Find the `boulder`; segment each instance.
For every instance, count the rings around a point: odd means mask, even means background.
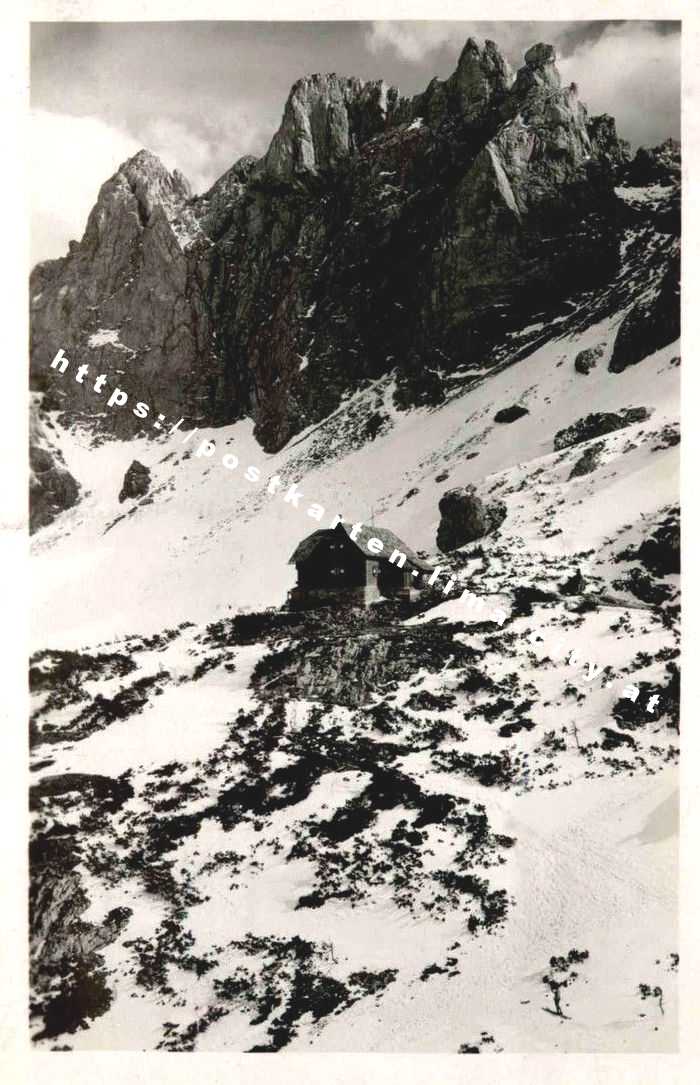
[[[482,498],[478,497],[474,485],[461,488],[456,488],[445,492],[439,503],[441,518],[437,533],[437,545],[440,550],[447,553],[496,530],[506,517],[506,504],[500,501],[486,503]]]
[[[594,412],[561,430],[555,434],[553,445],[555,452],[620,429],[632,424],[643,421],[650,417],[652,411],[647,407],[625,408],[617,412]]]
[[[511,423],[528,414],[528,409],[519,405],[513,405],[499,410],[498,410],[494,416],[493,420],[498,423]]]
[[[120,503],[128,499],[139,498],[147,494],[150,486],[150,480],[151,476],[150,469],[138,461],[134,460],[128,469],[125,474],[121,491],[119,495],[119,501]]]
[[[604,352],[606,344],[602,343],[594,347],[583,350],[577,354],[574,364],[575,371],[583,375],[588,375],[591,369],[595,367],[598,361]]]

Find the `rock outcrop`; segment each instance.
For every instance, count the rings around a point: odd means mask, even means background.
[[[364,82],[357,78],[339,77],[334,73],[327,75],[312,75],[301,79],[293,86],[285,107],[282,123],[274,137],[266,154],[254,171],[256,176],[288,182],[301,175],[320,173],[337,168],[348,155],[355,153],[372,137],[386,130],[402,111],[406,117],[408,103],[400,98],[398,90],[382,81]]]
[[[99,923],[86,921],[84,915],[91,903],[85,889],[79,868],[80,852],[76,849],[73,836],[54,826],[52,831],[39,831],[29,847],[32,872],[29,902],[30,972],[33,994],[30,1016],[43,1018],[42,1037],[49,1038],[86,1028],[88,1021],[105,1013],[113,1000],[103,957],[99,951],[114,941],[128,923],[132,913],[131,907],[117,907],[108,912]],[[31,788],[29,808],[38,813],[49,801],[75,799],[93,801],[92,826],[99,825],[99,817],[113,814],[133,792],[128,783],[106,777],[76,773],[50,776]]]
[[[623,428],[632,424],[643,421],[650,417],[651,410],[645,407],[625,408],[617,412],[594,412],[556,433],[553,444],[554,450],[558,451]]]
[[[443,397],[443,374],[472,359],[482,361],[507,330],[525,326],[535,306],[554,306],[572,290],[608,279],[619,263],[615,176],[627,153],[610,117],[589,118],[574,86],[562,86],[551,45],[534,45],[515,78],[497,45],[468,39],[453,75],[409,100],[383,82],[328,75],[307,76],[292,87],[280,128],[262,159],[242,158],[202,197],[192,197],[185,180],[145,150],[123,164],[102,188],[82,239],[64,258],[39,265],[32,274],[32,381],[72,417],[120,435],[151,428],[159,415],[218,426],[251,414],[264,449],[280,449],[294,434],[335,410],[344,394],[391,370],[397,370],[397,406],[433,405]],[[94,378],[102,372],[129,392],[130,407],[105,411],[105,396],[94,392]],[[91,371],[83,384],[47,368],[58,348]],[[135,417],[130,406],[139,399],[152,405],[147,420]]]
[[[590,445],[582,454],[573,467],[568,477],[569,480],[589,474],[596,470],[600,463],[601,455],[606,445],[601,441]]]
[[[130,409],[105,411],[106,394],[94,393],[94,379],[101,373],[108,374],[110,390],[116,384],[127,390],[133,403],[143,399],[168,417],[181,408],[192,417],[197,415],[197,370],[209,362],[211,344],[202,287],[207,272],[198,259],[200,247],[208,248],[189,207],[190,188],[179,172],[169,173],[155,155],[143,150],[126,162],[101,188],[81,242],[72,244],[65,258],[38,264],[31,275],[31,375],[33,388],[50,391],[53,406],[67,409],[71,417],[90,418],[112,434],[132,435],[138,423]],[[72,369],[57,376],[48,366],[60,347],[72,361]],[[89,364],[88,378],[79,384],[74,378],[78,364]]]
[[[150,469],[135,459],[126,471],[123,482],[122,488],[119,494],[119,501],[121,504],[124,500],[139,498],[146,495],[150,487],[151,474]]]
[[[528,414],[528,409],[520,405],[515,404],[506,408],[503,408],[497,411],[493,418],[496,423],[511,423]]]
[[[577,372],[583,375],[588,375],[592,369],[596,366],[605,349],[605,344],[599,344],[594,347],[582,350],[577,355],[574,362],[574,367]]]
[[[641,543],[635,556],[641,561],[645,568],[657,576],[663,577],[673,574],[680,574],[681,564],[680,514],[677,508],[661,522]]]
[[[577,568],[575,573],[562,584],[559,586],[563,595],[580,595],[584,593],[586,588],[586,581],[580,569]]]
[[[486,502],[478,496],[474,485],[446,491],[439,503],[441,518],[437,533],[437,546],[444,553],[448,553],[497,529],[506,517],[506,506],[502,501]]]
[[[50,524],[60,513],[74,506],[79,500],[80,489],[78,483],[66,468],[60,454],[34,445],[30,450],[30,533]]]
[[[74,506],[80,500],[80,485],[66,467],[62,453],[50,436],[50,432],[40,418],[37,402],[32,404],[30,426],[30,443],[29,454],[30,476],[29,509],[29,530],[31,534],[53,522],[60,513]]]
[[[680,253],[670,263],[660,283],[658,290],[650,300],[645,299],[633,305],[621,323],[617,333],[610,362],[608,368],[610,372],[619,373],[625,370],[628,366],[635,365],[651,354],[679,338],[680,334]]]
[[[681,171],[681,150],[679,140],[669,139],[654,148],[640,147],[625,171],[627,183],[631,185],[643,186],[653,184],[669,185],[680,181]]]

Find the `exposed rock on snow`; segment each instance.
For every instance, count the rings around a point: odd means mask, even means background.
[[[30,533],[50,523],[63,511],[75,505],[79,499],[80,487],[63,463],[59,451],[52,452],[47,448],[32,446],[30,450]]]
[[[676,508],[656,526],[642,541],[637,548],[629,548],[619,556],[628,560],[639,560],[654,576],[661,577],[680,573],[680,512]]]
[[[32,1017],[41,1040],[98,1045],[102,1018],[108,1034],[178,1052],[226,1042],[242,1051],[304,1047],[354,1006],[368,1012],[397,985],[400,1001],[383,1009],[398,1020],[424,1009],[406,1010],[406,992],[443,977],[481,1001],[481,976],[490,976],[499,953],[519,962],[504,996],[509,1004],[497,1020],[542,1029],[520,1008],[537,953],[552,952],[550,914],[529,900],[544,876],[543,853],[556,852],[568,877],[546,881],[553,914],[567,914],[593,877],[602,899],[588,935],[598,984],[611,982],[591,940],[620,893],[656,908],[642,934],[647,940],[665,911],[654,883],[636,848],[619,849],[642,782],[659,795],[655,774],[675,750],[666,722],[678,683],[660,686],[656,662],[641,692],[664,695],[654,714],[623,699],[614,705],[618,730],[599,728],[600,713],[578,709],[579,726],[572,735],[542,704],[545,688],[554,697],[553,666],[570,682],[571,668],[545,660],[521,674],[531,642],[504,629],[467,627],[435,621],[406,629],[387,616],[364,614],[359,638],[349,637],[333,617],[270,612],[113,643],[102,657],[43,657],[36,659],[35,691],[50,689],[56,667],[79,678],[68,701],[39,708],[37,758],[55,758],[33,791]],[[124,731],[80,734],[81,700],[104,688],[100,675],[122,677],[127,660],[141,686],[166,664],[208,709],[220,690],[224,728],[207,736],[205,714],[198,716],[198,757],[183,757],[188,706],[172,726],[173,700],[151,685],[147,700],[110,727],[132,726],[132,770],[117,779],[88,771],[102,742],[102,760],[112,765]],[[612,810],[616,845],[602,863],[600,846],[570,840],[581,827],[608,826]],[[517,617],[523,634],[557,615],[563,604],[552,595],[532,623]],[[626,952],[619,1000],[624,1004],[637,961]],[[636,765],[643,774],[625,807],[615,783],[627,784]],[[134,994],[147,1014],[144,1027],[127,1012]],[[542,807],[529,825],[527,799],[539,795]],[[520,944],[521,923],[508,924],[514,910],[526,924],[527,944]],[[590,863],[573,886],[569,867],[580,870],[582,853]],[[582,912],[570,917],[575,931],[588,930]],[[252,675],[239,665],[246,651],[255,662]],[[499,939],[471,948],[490,929]],[[565,806],[570,782],[576,789],[572,810]],[[650,951],[660,957],[673,931]],[[580,696],[601,699],[584,685]],[[591,808],[595,784],[605,784]],[[523,645],[514,671],[514,645]],[[251,915],[251,892],[260,904]],[[441,1028],[428,1016],[424,1028]]]
[[[511,423],[528,414],[528,409],[520,405],[512,405],[512,406],[498,410],[494,416],[494,421],[498,423]]]
[[[80,485],[67,469],[60,449],[50,437],[50,431],[41,421],[37,405],[33,403],[30,424],[30,444],[29,455],[30,477],[29,510],[29,529],[31,534],[53,522],[61,512],[74,506],[80,498]]]
[[[651,416],[651,409],[645,407],[625,408],[618,412],[595,412],[590,414],[555,434],[553,445],[555,451],[588,441],[592,438],[597,437],[645,420]]]
[[[569,480],[578,477],[589,474],[596,470],[600,463],[601,455],[605,448],[605,442],[597,442],[588,447],[574,465],[569,475]]]
[[[150,486],[151,473],[149,468],[142,464],[138,460],[134,460],[126,471],[123,482],[122,488],[119,494],[119,502],[132,498],[140,498],[148,493]]]
[[[393,398],[394,405],[400,410],[407,410],[414,406],[423,406],[432,407],[437,406],[446,399],[445,384],[439,372],[430,368],[425,368],[420,365],[419,359],[414,356],[408,363],[404,369],[398,373]]]
[[[564,595],[580,595],[586,590],[586,581],[580,569],[577,569],[575,573],[566,581],[561,586],[561,590]]]
[[[596,365],[598,361],[604,352],[606,344],[602,343],[592,348],[588,348],[579,352],[575,358],[574,367],[577,372],[587,376]]]
[[[670,264],[653,299],[641,301],[635,304],[624,318],[617,333],[609,366],[609,372],[620,373],[629,366],[637,364],[650,354],[680,337],[680,258],[677,254]]]
[[[37,1005],[42,1007],[43,1027],[39,1035],[51,1041],[87,1028],[91,1021],[107,1012],[113,1000],[107,981],[104,957],[98,952],[117,938],[127,925],[133,909],[123,906],[110,910],[98,924],[85,921],[84,915],[90,904],[79,869],[80,855],[72,834],[54,823],[54,833],[36,832],[30,847],[32,878],[29,907],[30,969],[35,1013]],[[76,803],[90,806],[93,831],[98,831],[133,793],[128,783],[101,776],[67,774],[50,778],[31,788],[30,805],[36,815],[49,808],[67,810]]]
[[[440,500],[439,507],[441,518],[437,533],[437,544],[440,550],[446,553],[495,531],[506,517],[506,505],[500,501],[486,502],[478,496],[474,485],[464,488],[457,488],[447,491]]]
[[[646,567],[656,575],[666,576],[673,574],[679,574],[681,570],[680,529],[680,521],[678,512],[664,522],[646,539],[641,543],[638,552],[638,557]]]

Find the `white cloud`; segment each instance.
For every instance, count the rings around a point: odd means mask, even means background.
[[[658,143],[669,135],[679,136],[680,108],[680,33],[662,33],[657,23],[630,21],[606,26],[598,40],[592,40],[585,23],[578,32],[576,23],[503,21],[498,22],[374,22],[366,33],[366,45],[372,52],[393,51],[403,60],[416,64],[430,60],[430,55],[444,47],[451,47],[456,58],[468,36],[495,40],[516,69],[521,65],[524,52],[537,41],[552,42],[559,53],[558,65],[564,80],[578,83],[581,96],[592,114],[607,112],[616,117],[618,132],[634,145]],[[582,40],[575,46],[577,32]]]
[[[168,169],[179,168],[190,182],[195,193],[202,193],[243,154],[261,155],[267,148],[272,133],[251,120],[251,110],[244,105],[226,106],[202,99],[197,116],[186,121],[166,116],[160,116],[142,124],[139,129],[140,142],[159,156]]]
[[[102,183],[112,175],[121,163],[144,146],[159,156],[168,170],[179,169],[190,182],[195,193],[203,192],[243,153],[262,153],[266,140],[262,130],[241,113],[225,115],[203,136],[177,120],[162,117],[144,122],[136,135],[94,117],[81,117],[35,109],[32,114],[30,167],[32,191],[31,263],[65,255],[69,239],[80,239]]]
[[[537,41],[552,42],[566,25],[558,22],[508,21],[457,21],[395,21],[395,22],[373,22],[366,35],[366,45],[374,54],[391,49],[404,60],[419,64],[432,53],[446,46],[450,46],[457,57],[469,37],[473,37],[478,41],[490,40],[495,41],[509,61],[517,67],[521,65],[524,52]]]
[[[207,189],[232,161],[227,161],[220,169],[218,161],[219,156],[209,140],[203,138],[178,121],[168,118],[159,118],[147,123],[140,133],[142,145],[146,146],[159,157],[168,170],[179,169],[191,184],[194,193],[200,193]]]
[[[680,71],[680,34],[660,34],[648,23],[627,23],[622,26],[609,26],[597,42],[582,45],[558,64],[564,80],[578,83],[582,100],[586,103],[591,114],[606,112],[615,116],[618,133],[633,144],[655,144],[667,137],[679,135]]]
[[[138,142],[127,133],[116,129],[95,118],[70,116],[39,110],[32,113],[30,133],[30,163],[32,222],[31,229],[31,263],[65,254],[70,239],[81,239],[87,218],[103,182],[115,172],[121,162],[140,149]]]
[[[384,21],[373,23],[367,33],[366,42],[369,49],[375,54],[387,49],[393,49],[402,59],[414,62],[421,62],[426,55],[440,48],[455,38],[460,32],[457,28],[461,25],[445,22],[393,22]]]
[[[32,262],[65,254],[70,238],[80,239],[100,186],[124,160],[144,146],[158,154],[169,169],[178,168],[189,178],[195,192],[202,192],[243,153],[262,154],[279,119],[277,104],[261,111],[257,102],[239,98],[235,102],[205,99],[198,103],[197,113],[183,117],[164,116],[162,108],[145,120],[140,117],[117,127],[98,118],[39,110],[33,113],[31,129]],[[592,113],[608,112],[616,117],[619,133],[635,145],[657,143],[668,135],[679,135],[680,34],[662,34],[652,23],[629,23],[608,26],[596,42],[584,41],[558,63],[564,78],[579,84],[581,97]],[[441,49],[453,50],[455,60],[469,35],[495,39],[517,67],[526,48],[535,41],[563,41],[572,24],[501,22],[397,22],[375,22],[367,31],[365,43],[375,54],[391,50],[404,60],[416,65]]]

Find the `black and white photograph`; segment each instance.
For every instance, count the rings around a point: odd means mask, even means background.
[[[29,468],[28,721],[15,721],[27,750],[27,1048],[62,1064],[59,1053],[354,1055],[678,1055],[681,960],[679,905],[681,570],[681,19],[592,19],[540,20],[353,19],[202,18],[33,20],[29,29],[28,205],[31,219],[27,362]]]

